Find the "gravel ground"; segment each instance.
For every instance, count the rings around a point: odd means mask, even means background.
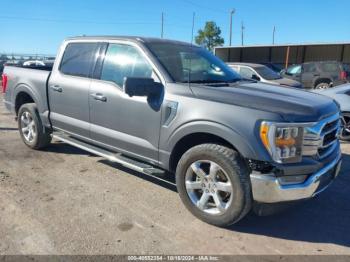
[[[298,205],[282,213],[266,217],[260,217],[250,214],[238,224],[225,229],[208,225],[193,217],[182,205],[176,191],[172,177],[166,177],[162,180],[146,176],[109,163],[98,157],[58,142],[54,143],[46,151],[32,151],[22,143],[17,130],[16,123],[0,102],[0,254],[188,254],[350,254],[350,175],[350,145],[342,144],[344,162],[340,176],[330,188],[318,197]]]

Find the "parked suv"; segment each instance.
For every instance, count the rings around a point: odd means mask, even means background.
[[[302,88],[302,85],[297,81],[283,77],[278,73],[277,73],[268,67],[264,65],[251,63],[228,63],[229,66],[238,73],[245,79],[250,79],[258,81],[265,83],[298,88]]]
[[[293,65],[290,66],[286,69],[281,71],[281,75],[288,78],[301,82],[304,88],[313,89],[324,89],[346,83],[350,80],[350,69],[349,65],[334,61],[328,61],[324,62],[308,62],[303,64]]]
[[[339,107],[331,98],[302,90],[258,83],[243,79],[222,61],[203,48],[186,43],[162,39],[131,37],[76,37],[64,41],[52,68],[36,69],[6,66],[2,79],[6,107],[16,116],[21,137],[24,143],[32,149],[41,149],[49,145],[52,137],[137,171],[157,176],[165,172],[175,173],[178,192],[184,204],[194,215],[211,224],[222,226],[234,223],[241,219],[258,203],[272,203],[293,201],[310,198],[323,191],[337,177],[341,164],[341,151],[337,135],[340,129]]]

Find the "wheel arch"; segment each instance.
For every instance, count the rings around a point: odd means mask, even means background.
[[[320,78],[318,78],[314,80],[314,86],[313,84],[314,88],[319,84],[322,83],[327,83],[331,85],[332,85],[333,82],[330,78],[324,77]]]
[[[201,121],[187,124],[174,133],[168,142],[170,155],[168,162],[169,170],[171,171],[175,171],[178,162],[183,154],[189,149],[197,145],[207,143],[215,143],[226,146],[235,150],[244,158],[256,158],[256,153],[245,138],[229,127],[217,123],[209,122],[203,122]]]
[[[16,116],[17,116],[19,108],[24,104],[27,103],[35,103],[38,107],[38,100],[36,94],[35,96],[35,91],[27,85],[21,84],[22,85],[18,85],[14,90],[15,90],[14,95],[14,107]]]

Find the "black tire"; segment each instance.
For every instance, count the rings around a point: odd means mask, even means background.
[[[218,226],[227,226],[236,223],[241,219],[251,210],[252,204],[252,194],[249,174],[249,170],[246,164],[237,152],[227,147],[215,144],[201,144],[190,149],[182,156],[177,166],[176,177],[177,188],[181,199],[185,206],[193,215],[207,223]],[[232,190],[232,199],[229,203],[228,207],[222,214],[210,214],[197,207],[187,192],[186,185],[186,177],[193,163],[201,160],[205,160],[213,162],[221,168],[229,178]],[[211,201],[215,200],[212,196]],[[199,192],[203,192],[200,188]]]
[[[18,112],[18,128],[22,139],[25,144],[32,149],[36,149],[36,150],[45,148],[49,145],[52,139],[51,132],[48,128],[44,127],[41,121],[36,105],[33,103],[28,103],[21,106]],[[22,129],[26,127],[22,119],[22,117],[28,116],[32,116],[29,118],[33,120],[32,124],[33,128],[35,135],[32,136],[32,140],[27,139],[27,132]]]
[[[350,130],[350,113],[344,113],[346,112],[342,113],[342,125],[339,137],[341,141],[342,140],[345,141],[350,141],[350,132],[347,130]]]
[[[330,88],[330,84],[326,82],[320,82],[322,83],[318,83],[315,87],[315,89],[326,89]]]

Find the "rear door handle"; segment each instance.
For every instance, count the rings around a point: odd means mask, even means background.
[[[95,93],[97,94],[91,94],[92,97],[96,100],[103,101],[101,102],[106,102],[107,101],[107,97],[103,96],[103,94]]]
[[[57,85],[53,85],[55,86],[51,86],[51,89],[54,91],[62,93],[61,92],[63,91],[61,87]]]

